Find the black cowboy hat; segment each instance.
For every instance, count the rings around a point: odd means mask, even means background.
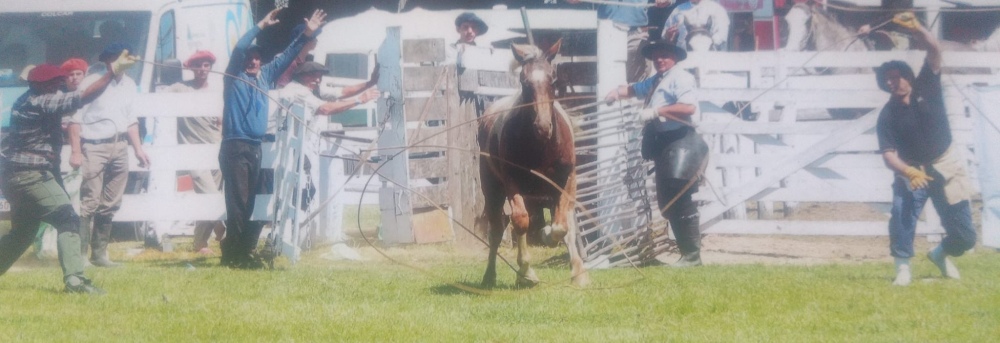
[[[687,58],[687,51],[665,40],[659,39],[661,40],[652,40],[645,42],[641,48],[641,53],[644,58],[648,59],[652,59],[651,54],[657,50],[666,50],[672,52],[675,57],[676,62],[681,62]]]
[[[455,24],[456,28],[460,26],[461,24],[466,22],[470,22],[475,25],[475,29],[478,36],[484,34],[488,31],[488,25],[480,18],[472,12],[465,12],[456,17]]]
[[[315,62],[309,61],[311,62],[306,62],[301,65],[294,71],[293,76],[297,76],[308,73],[323,72],[325,75],[329,70],[321,64]]]

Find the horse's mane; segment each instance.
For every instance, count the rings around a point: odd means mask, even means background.
[[[812,48],[817,51],[821,50],[828,51],[836,50],[843,51],[868,51],[867,47],[862,43],[858,42],[854,42],[855,33],[842,24],[838,22],[836,16],[818,7],[813,5],[811,15],[811,34],[813,35],[812,44]]]

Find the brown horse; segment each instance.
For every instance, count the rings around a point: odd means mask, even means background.
[[[510,201],[512,234],[516,240],[518,249],[518,269],[517,287],[530,287],[540,282],[531,267],[526,235],[529,231],[543,229],[544,223],[543,208],[552,209],[552,225],[546,230],[558,239],[564,238],[569,251],[574,285],[583,286],[589,282],[577,245],[577,229],[573,212],[576,191],[574,138],[570,120],[555,98],[553,85],[555,70],[550,63],[559,50],[561,43],[560,39],[546,52],[532,45],[513,45],[512,50],[520,68],[521,92],[499,100],[487,109],[479,126],[478,141],[482,154],[480,158],[480,171],[485,202],[484,215],[490,224],[489,237],[490,249],[487,268],[482,283],[488,288],[496,285],[496,257],[505,229],[502,224],[504,201]]]

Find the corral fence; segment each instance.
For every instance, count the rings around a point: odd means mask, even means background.
[[[883,165],[874,132],[878,112],[889,96],[877,88],[872,68],[890,59],[902,59],[918,70],[925,55],[921,52],[773,52],[693,53],[680,66],[698,77],[701,114],[693,120],[712,150],[708,166],[696,197],[701,206],[702,229],[704,233],[830,235],[886,235],[887,220],[853,220],[848,212],[836,220],[787,220],[799,203],[861,203],[885,213],[891,200],[892,173]],[[378,167],[379,175],[368,191],[377,192],[381,218],[380,238],[388,244],[469,241],[485,229],[476,224],[482,212],[475,121],[479,110],[493,98],[511,93],[509,66],[497,61],[508,58],[510,51],[502,48],[476,50],[460,71],[444,62],[445,39],[403,39],[399,28],[390,28],[378,56],[382,73],[379,88],[387,93],[374,105],[363,109],[366,124],[358,128],[334,128],[343,136],[377,141],[377,149],[369,150],[367,142],[346,150],[339,144],[322,154],[318,202],[340,193],[346,198],[326,203],[316,222],[320,239],[340,226],[343,205],[359,200],[358,189]],[[593,267],[624,265],[654,256],[671,248],[666,223],[653,209],[655,192],[649,163],[638,158],[639,124],[635,122],[636,105],[589,106],[571,113],[576,125],[578,165],[578,222],[585,259]],[[218,169],[218,144],[177,144],[176,117],[220,117],[222,110],[221,93],[142,94],[135,100],[141,116],[155,123],[155,142],[145,148],[152,160],[148,193],[126,195],[115,220],[153,222],[170,233],[185,234],[188,227],[174,223],[224,218],[223,194],[197,194],[178,184],[178,171]],[[557,57],[558,95],[566,109],[591,103],[625,81],[625,32],[591,14],[570,29],[532,17],[536,40],[543,46],[564,39],[561,55]],[[950,52],[944,55],[945,68],[942,80],[955,143],[969,157],[970,171],[978,181],[974,128],[987,128],[965,98],[971,84],[996,83],[998,53]],[[281,183],[298,184],[286,145],[266,143],[264,165],[276,169],[276,195],[259,194],[254,218],[273,221],[276,208],[295,194],[281,192]],[[941,235],[932,207],[918,226],[918,235]],[[349,181],[354,192],[344,195],[344,185],[329,176],[352,172],[366,164],[359,177]],[[291,201],[286,218],[302,218]],[[738,117],[723,108],[746,108]],[[466,235],[453,221],[471,230]],[[301,236],[290,241],[302,245]],[[62,159],[68,162],[68,147]]]

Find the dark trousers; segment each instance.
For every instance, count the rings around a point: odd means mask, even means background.
[[[668,220],[677,242],[680,252],[684,254],[699,252],[701,246],[700,217],[697,204],[692,200],[692,195],[698,191],[697,180],[685,189],[690,180],[674,178],[670,171],[678,161],[674,161],[665,147],[676,140],[682,139],[686,134],[695,134],[693,130],[683,129],[678,132],[660,133],[647,132],[647,134],[657,134],[656,144],[659,151],[654,154],[655,180],[658,204],[661,215]]]
[[[959,256],[976,244],[976,232],[971,219],[971,210],[969,200],[964,200],[955,204],[949,204],[945,197],[944,190],[944,177],[931,168],[927,173],[934,178],[925,188],[914,190],[909,189],[909,181],[905,176],[897,175],[893,184],[893,205],[889,223],[890,245],[890,252],[893,257],[909,258],[914,255],[913,248],[916,224],[926,202],[929,197],[939,215],[946,234],[941,243],[945,253],[950,256]]]
[[[239,265],[249,261],[256,248],[262,228],[262,223],[251,221],[251,217],[254,207],[259,182],[262,150],[260,143],[240,140],[227,140],[222,142],[220,149],[219,159],[223,180],[227,214],[226,225],[226,235],[220,245],[222,253],[222,264],[227,265]]]

